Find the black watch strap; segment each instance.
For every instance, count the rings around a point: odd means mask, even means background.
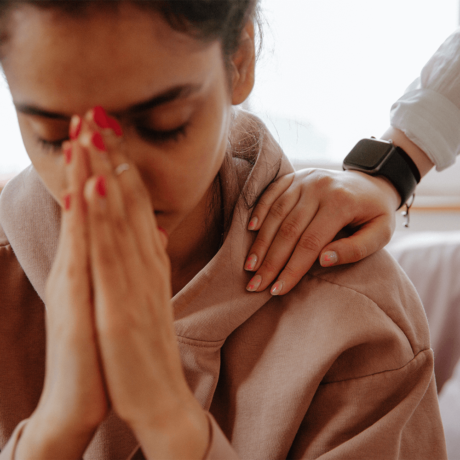
[[[399,147],[395,147],[397,154],[389,155],[387,159],[382,163],[376,175],[380,175],[387,178],[394,186],[400,195],[401,197],[401,201],[400,208],[404,205],[414,193],[415,189],[421,178],[418,169],[413,161],[405,151]]]

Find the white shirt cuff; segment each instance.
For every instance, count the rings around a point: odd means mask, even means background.
[[[445,169],[455,163],[456,157],[460,152],[460,109],[449,100],[440,94],[432,90],[424,88],[407,92],[392,105],[390,119],[391,126],[404,132],[406,136],[422,150],[423,150],[435,165],[438,171]]]

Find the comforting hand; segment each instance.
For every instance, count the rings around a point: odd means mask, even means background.
[[[317,169],[306,169],[282,177],[273,183],[262,196],[253,212],[249,225],[249,230],[258,231],[257,237],[249,252],[245,266],[245,270],[257,272],[246,288],[250,291],[263,291],[278,277],[271,289],[272,295],[282,295],[287,293],[295,286],[311,267],[320,254],[320,264],[325,267],[356,262],[384,247],[390,240],[395,228],[395,210],[399,207],[400,198],[393,186],[383,178],[369,176],[359,172],[350,171],[342,172]],[[344,228],[353,235],[333,241],[337,234]]]

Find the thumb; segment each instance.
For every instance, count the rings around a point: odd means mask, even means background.
[[[321,266],[326,267],[340,265],[357,262],[376,252],[384,247],[390,240],[394,231],[394,223],[389,223],[387,216],[380,216],[367,223],[351,236],[337,240],[324,247],[320,256],[320,262]]]

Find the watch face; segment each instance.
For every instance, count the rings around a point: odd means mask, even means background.
[[[393,144],[373,139],[361,139],[344,160],[344,165],[354,168],[368,171],[372,171],[379,166],[384,158],[390,153],[393,148]]]

